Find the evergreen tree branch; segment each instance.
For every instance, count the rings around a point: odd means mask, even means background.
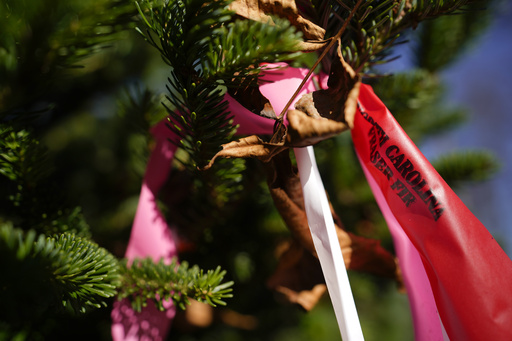
[[[47,234],[71,232],[83,237],[90,237],[89,225],[87,225],[79,207],[71,209],[61,207],[60,197],[55,194],[55,185],[49,180],[53,170],[53,165],[50,161],[46,147],[42,145],[38,139],[34,137],[31,131],[24,129],[16,129],[5,124],[0,126],[0,175],[4,175],[0,181],[4,190],[0,199],[0,216],[7,220],[15,222],[16,226],[26,229],[32,229]]]
[[[63,0],[19,1],[0,1],[0,12],[2,16],[0,23],[0,91],[0,119],[17,120],[30,118],[41,111],[51,108],[51,103],[41,109],[41,103],[34,109],[34,103],[42,100],[42,95],[47,95],[50,89],[59,86],[59,82],[65,79],[68,69],[80,67],[79,63],[85,58],[107,47],[118,37],[120,32],[134,25],[134,18],[137,12],[135,7],[130,0],[99,0],[94,2],[82,1],[71,2]]]
[[[93,242],[83,238],[67,233],[52,237],[47,237],[32,230],[25,233],[20,229],[13,228],[11,224],[3,224],[0,228],[0,260],[4,272],[1,278],[0,295],[3,306],[2,313],[2,320],[14,320],[26,318],[35,318],[44,313],[50,308],[61,310],[66,307],[73,311],[82,313],[91,308],[97,308],[107,305],[107,299],[114,296],[116,292],[116,283],[118,279],[118,263],[114,256]],[[27,311],[28,306],[34,307],[34,311]]]
[[[298,43],[302,36],[287,20],[275,18],[271,24],[248,20],[236,20],[220,28],[219,33],[209,45],[209,50],[202,62],[203,78],[212,79],[217,82],[223,83],[229,86],[237,87],[248,78],[255,78],[263,68],[259,64],[266,63],[276,63],[286,61],[295,60],[302,55],[298,50]],[[240,37],[250,37],[241,43]]]
[[[221,209],[241,191],[242,172],[245,168],[245,160],[225,159],[209,171],[199,171],[224,144],[232,140],[236,127],[232,126],[232,115],[228,112],[224,96],[228,87],[237,89],[241,84],[254,86],[261,69],[261,63],[290,60],[298,57],[297,46],[302,34],[295,32],[288,21],[275,19],[275,25],[243,20],[235,20],[232,12],[227,9],[228,1],[212,1],[207,3],[197,0],[178,0],[158,2],[146,0],[137,3],[141,19],[139,31],[149,43],[159,51],[164,61],[171,67],[167,87],[168,93],[163,104],[169,116],[169,127],[178,138],[177,144],[181,148],[175,157],[192,175],[193,181],[183,202],[191,203],[179,210],[185,218],[197,222],[198,217],[221,215]]]
[[[0,174],[13,181],[21,182],[32,188],[39,181],[48,176],[52,168],[48,162],[46,148],[40,144],[38,140],[34,138],[30,132],[23,129],[18,131],[7,125],[0,125]]]
[[[300,37],[284,20],[277,20],[276,25],[245,21],[233,21],[233,13],[227,9],[227,1],[213,1],[206,4],[197,0],[178,1],[168,1],[156,9],[149,0],[137,5],[146,26],[146,32],[139,30],[145,36],[146,40],[160,52],[165,62],[173,67],[168,85],[169,95],[167,99],[172,106],[167,108],[171,119],[170,128],[181,138],[180,146],[190,154],[191,168],[203,167],[221,146],[232,138],[234,131],[229,122],[231,118],[223,101],[224,91],[219,86],[237,86],[249,78],[256,79],[260,69],[260,63],[287,60],[297,56],[297,46]]]
[[[482,11],[482,7],[489,4],[490,1],[481,1],[470,2],[465,6],[463,11],[459,11],[457,15],[449,15],[440,17],[435,20],[429,20],[423,23],[418,31],[414,36],[419,43],[415,51],[416,62],[418,67],[426,69],[432,72],[437,71],[455,61],[462,53],[467,51],[471,43],[475,41],[475,37],[487,26],[490,20],[490,11]]]
[[[445,88],[442,85],[438,76],[426,70],[419,69],[415,69],[405,73],[398,73],[390,77],[384,77],[374,84],[375,91],[379,93],[379,96],[414,141],[419,142],[423,136],[428,136],[434,134],[439,134],[460,124],[466,120],[465,111],[458,107],[452,108],[441,104],[444,99]]]
[[[478,150],[469,150],[465,151],[451,152],[443,155],[432,162],[432,163],[435,168],[447,183],[452,186],[459,185],[464,182],[475,182],[487,180],[493,176],[500,168],[500,164],[496,156],[488,151]]]
[[[126,260],[121,266],[121,279],[118,296],[119,299],[127,298],[131,300],[133,308],[138,311],[147,305],[147,300],[152,300],[160,310],[165,310],[163,302],[170,299],[182,309],[186,309],[190,298],[206,303],[212,306],[225,305],[223,299],[232,297],[231,290],[232,282],[222,283],[225,273],[218,267],[214,270],[209,270],[205,272],[197,266],[190,267],[186,261],[179,264],[174,260],[167,266],[162,260],[155,264],[149,257],[144,259],[136,259],[131,266],[127,266]]]
[[[468,0],[429,0],[421,1],[399,0],[370,0],[364,2],[355,13],[349,24],[349,29],[342,37],[343,55],[346,61],[358,72],[367,72],[371,66],[388,61],[391,48],[399,42],[399,38],[404,31],[411,28],[415,29],[419,23],[444,15],[466,13],[466,6],[474,1]],[[326,1],[318,1],[316,20],[322,22],[329,35],[338,30],[341,26],[347,24],[345,19],[355,6],[356,0],[338,0],[333,3]]]

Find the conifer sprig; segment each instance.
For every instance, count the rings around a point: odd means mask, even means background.
[[[0,174],[13,181],[17,181],[25,184],[29,186],[33,186],[39,181],[47,176],[51,170],[51,166],[48,161],[46,148],[40,144],[40,142],[28,131],[23,129],[17,130],[10,126],[4,125],[0,125]]]
[[[232,126],[228,124],[229,116],[226,110],[227,106],[223,101],[222,92],[215,81],[205,82],[201,79],[202,72],[201,59],[209,50],[209,41],[218,33],[218,29],[231,18],[224,2],[215,1],[205,4],[199,0],[175,1],[166,1],[162,4],[156,4],[147,0],[140,3],[136,2],[146,28],[139,30],[144,36],[147,41],[159,51],[164,61],[172,67],[167,86],[169,92],[167,110],[170,117],[170,128],[179,138],[179,146],[185,149],[190,156],[185,163],[192,169],[199,167],[224,143],[232,133]]]
[[[170,127],[180,138],[180,145],[191,155],[186,162],[193,168],[204,166],[220,147],[232,138],[234,131],[230,122],[231,117],[223,100],[225,90],[224,86],[235,86],[257,76],[260,69],[260,63],[287,60],[297,57],[297,44],[301,35],[293,30],[287,21],[280,20],[274,25],[245,21],[234,21],[233,13],[227,9],[227,1],[214,1],[206,3],[196,0],[184,0],[166,1],[160,6],[148,0],[137,4],[146,29],[138,29],[148,42],[160,52],[164,61],[172,67],[168,84],[168,111],[171,122]]]
[[[182,213],[196,222],[198,217],[221,214],[219,209],[235,198],[242,188],[241,184],[242,178],[241,173],[245,168],[245,159],[224,159],[209,171],[199,171],[218,151],[222,145],[232,140],[236,128],[232,124],[232,117],[224,97],[228,87],[237,88],[240,84],[255,85],[262,63],[290,60],[298,56],[297,47],[301,34],[296,32],[286,20],[276,20],[274,25],[244,20],[235,20],[234,13],[227,9],[228,1],[218,0],[205,3],[198,0],[171,0],[158,2],[145,0],[136,3],[141,17],[139,31],[149,43],[159,51],[164,61],[170,65],[166,100],[163,104],[169,116],[169,128],[178,137],[174,142],[182,149],[174,158],[180,162],[193,174],[194,181],[186,200],[191,203]]]
[[[46,97],[56,87],[62,86],[58,81],[65,81],[68,69],[81,67],[80,63],[85,58],[107,47],[118,38],[120,32],[134,25],[134,19],[137,12],[131,1],[121,0],[73,1],[58,0],[30,1],[25,0],[15,1],[0,1],[1,18],[0,23],[0,83],[0,119],[8,120],[33,118],[31,114],[51,109],[52,105],[46,102],[50,99]],[[48,107],[41,107],[45,103]]]
[[[209,45],[209,50],[203,61],[203,75],[208,78],[212,78],[232,86],[237,86],[248,77],[256,77],[261,70],[260,63],[275,63],[297,59],[300,55],[297,44],[300,40],[302,35],[287,20],[275,18],[272,25],[258,21],[242,20],[237,20],[219,28],[219,33]],[[246,36],[250,39],[240,39]]]
[[[345,59],[358,72],[367,72],[371,66],[389,61],[390,48],[397,44],[404,31],[410,28],[416,28],[420,22],[443,15],[462,12],[464,8],[472,0],[429,0],[421,1],[399,0],[368,0],[363,3],[355,14],[349,25],[350,29],[342,37],[343,54]],[[328,2],[328,6],[318,6],[322,10],[317,13],[319,20],[323,22],[327,29],[332,35],[344,22],[347,15],[355,5],[356,0],[338,0],[334,2]]]
[[[490,152],[485,150],[467,150],[463,151],[457,151],[444,154],[433,162],[434,167],[448,184],[452,186],[467,182],[474,182],[487,180],[493,176],[500,168],[501,165],[497,157]]]
[[[226,273],[218,267],[214,270],[209,270],[205,272],[197,266],[190,267],[186,261],[179,264],[174,260],[168,266],[162,260],[155,264],[149,257],[144,259],[137,259],[128,267],[125,261],[121,268],[121,280],[118,299],[129,298],[134,309],[138,311],[147,305],[147,300],[152,300],[160,310],[165,310],[163,302],[170,299],[182,309],[186,309],[186,305],[189,304],[189,297],[215,307],[217,305],[225,305],[223,299],[232,297],[231,290],[232,282],[221,283]]]
[[[14,228],[9,224],[3,224],[0,228],[0,259],[4,273],[1,280],[0,294],[6,313],[13,314],[15,318],[30,314],[21,310],[27,309],[22,303],[29,303],[44,312],[47,308],[68,308],[76,312],[84,312],[90,308],[97,308],[107,305],[107,299],[114,296],[116,292],[115,284],[118,279],[118,262],[115,257],[92,241],[67,233],[51,237],[47,237],[42,234],[38,235],[33,229],[27,232]],[[27,291],[19,290],[26,287]]]

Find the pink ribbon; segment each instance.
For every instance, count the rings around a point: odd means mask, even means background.
[[[163,120],[153,128],[152,132],[156,141],[156,145],[150,156],[143,182],[129,242],[124,256],[131,262],[135,258],[150,257],[156,262],[163,258],[164,262],[169,263],[173,257],[177,256],[176,242],[171,230],[162,214],[158,209],[156,199],[159,191],[169,176],[176,146],[167,139],[176,137],[170,134]],[[128,341],[143,340],[165,340],[176,311],[171,301],[164,302],[165,311],[159,311],[153,302],[148,302],[148,306],[143,308],[140,313],[133,311],[130,302],[126,299],[115,303],[111,316],[113,322],[111,329],[112,337],[114,341],[124,340]]]
[[[397,221],[390,209],[380,189],[364,164],[361,162],[362,168],[380,209],[387,223],[389,229],[392,236],[396,254],[399,259],[405,286],[408,293],[416,341],[440,341],[447,340],[447,336],[443,333],[444,329],[442,328],[434,298],[420,255]]]

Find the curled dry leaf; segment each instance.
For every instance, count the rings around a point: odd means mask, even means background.
[[[256,158],[264,162],[268,162],[276,155],[288,148],[309,146],[336,135],[348,129],[348,126],[343,123],[321,118],[317,119],[309,116],[302,112],[297,110],[289,110],[288,115],[289,127],[283,125],[276,131],[269,142],[266,142],[258,136],[254,135],[237,140],[223,145],[222,150],[217,153],[205,167],[204,169],[209,169],[218,157],[231,158]]]
[[[295,240],[281,258],[277,269],[268,282],[269,287],[283,293],[290,302],[298,303],[305,309],[310,309],[312,305],[311,299],[316,296],[311,291],[318,290],[315,285],[323,283],[323,277],[318,278],[312,275],[321,271],[318,259],[312,262],[310,258],[316,256],[315,250],[304,209],[303,195],[297,170],[292,166],[288,153],[280,153],[267,164],[268,185],[275,205],[293,236]],[[394,256],[380,245],[380,241],[355,235],[343,229],[341,221],[333,211],[336,231],[346,267],[350,269],[371,273],[376,275],[395,279],[399,287],[403,286],[402,279]],[[310,277],[305,280],[303,271],[309,273]]]
[[[288,148],[281,144],[275,144],[264,141],[256,135],[252,135],[223,145],[222,150],[218,152],[204,168],[205,171],[210,168],[218,157],[231,158],[256,158],[264,162],[268,162],[273,156]]]
[[[274,273],[266,282],[268,288],[275,291],[283,296],[286,301],[298,305],[307,311],[311,310],[317,303],[326,290],[325,280],[318,259],[314,257],[311,253],[304,249],[296,239],[292,239],[279,245],[278,250],[279,263]]]
[[[352,128],[357,105],[360,85],[360,79],[353,69],[344,60],[341,53],[340,43],[338,40],[337,54],[332,63],[328,81],[328,88],[319,90],[313,92],[302,96],[295,106],[296,109],[304,112],[312,117],[321,117],[340,122],[346,122]]]
[[[286,144],[291,147],[303,147],[315,144],[319,142],[339,134],[349,128],[346,124],[323,118],[315,118],[307,115],[303,112],[298,110],[290,110],[287,115],[289,123],[288,131],[286,139]]]
[[[268,23],[272,23],[272,16],[275,16],[286,19],[303,34],[305,41],[300,44],[300,49],[304,51],[314,51],[322,48],[329,42],[324,39],[325,29],[300,15],[298,8],[296,4],[295,0],[235,0],[230,4],[229,8],[242,17],[253,20]]]
[[[306,249],[311,254],[316,255],[315,249],[307,221],[304,204],[303,194],[297,169],[292,166],[288,153],[279,153],[266,167],[267,171],[267,181],[274,204],[287,226],[295,237],[302,248]]]

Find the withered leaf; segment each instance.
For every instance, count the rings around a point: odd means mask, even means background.
[[[272,23],[271,15],[286,19],[303,34],[305,41],[301,44],[300,49],[304,51],[312,51],[320,49],[326,45],[328,41],[324,40],[325,33],[325,29],[300,15],[297,5],[295,0],[235,0],[228,7],[240,16],[252,20],[268,23]]]
[[[338,40],[337,53],[332,63],[328,81],[328,88],[319,90],[313,92],[302,96],[295,106],[296,109],[304,112],[312,117],[321,117],[340,122],[345,122],[352,128],[357,105],[360,85],[360,79],[353,69],[344,60],[341,53],[340,43]]]
[[[300,306],[307,311],[311,310],[317,303],[326,290],[325,282],[318,259],[314,257],[311,253],[307,251],[294,239],[279,246],[279,263],[273,274],[267,281],[267,287],[283,295],[286,301]]]
[[[288,110],[287,116],[289,123],[288,132],[286,138],[286,144],[291,147],[303,147],[315,144],[338,134],[348,129],[348,126],[343,123],[323,118],[315,118],[307,115],[303,112],[298,110]]]
[[[312,254],[316,255],[315,249],[307,221],[305,210],[301,184],[296,167],[293,167],[288,153],[280,153],[273,158],[271,162],[266,165],[267,173],[267,181],[274,204],[284,221],[301,246]]]
[[[283,126],[274,133],[270,142],[266,142],[255,135],[243,138],[223,145],[221,150],[215,155],[204,169],[209,169],[218,157],[231,158],[256,158],[264,162],[268,162],[276,155],[286,149],[294,147],[303,147],[315,144],[340,133],[348,129],[348,126],[341,122],[320,118],[318,119],[311,117],[300,111],[294,110],[289,110],[288,115],[289,127]]]
[[[216,154],[204,168],[205,170],[210,168],[218,157],[231,158],[256,158],[264,162],[267,162],[275,155],[286,149],[283,143],[276,144],[265,142],[255,134],[223,145],[223,149]]]
[[[299,249],[303,249],[304,253],[308,253],[312,256],[316,255],[304,208],[303,195],[297,170],[292,165],[288,153],[280,153],[267,164],[267,175],[269,188],[276,207],[296,241],[292,249],[284,253],[278,268],[269,281],[269,285],[285,295],[291,301],[296,302],[302,294],[311,299],[310,291],[317,284],[322,283],[317,278],[312,285],[311,279],[303,280],[300,272],[305,267],[305,263],[311,264]],[[358,236],[344,230],[340,220],[333,211],[336,231],[346,267],[354,270],[366,272],[385,277],[395,279],[401,288],[403,285],[401,275],[394,256],[388,251],[383,248],[378,240]],[[294,270],[300,273],[293,274]],[[311,269],[306,270],[312,273]]]
[[[289,123],[288,128],[281,124],[276,124],[278,128],[268,143],[257,137],[250,137],[223,145],[223,149],[217,153],[205,169],[209,169],[217,157],[255,157],[266,163],[275,155],[287,148],[309,146],[336,135],[352,126],[357,106],[357,99],[359,94],[360,80],[357,74],[344,60],[341,53],[340,42],[338,40],[337,55],[332,64],[328,81],[328,88],[315,91],[301,97],[295,106],[297,110],[288,111],[287,116]],[[267,99],[259,91],[251,90],[245,94],[243,89],[240,98],[247,103],[252,103],[255,110],[270,110],[271,106]],[[253,93],[257,95],[255,99],[249,96]]]

